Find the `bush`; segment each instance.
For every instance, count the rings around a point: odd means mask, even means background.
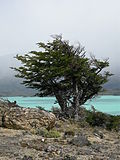
[[[96,112],[88,111],[87,115],[86,120],[89,124],[93,126],[97,126],[104,127],[107,122],[108,120],[109,122],[109,116],[108,116],[101,112]]]
[[[75,119],[74,112],[74,108],[71,106],[68,107],[66,112],[62,112],[60,108],[56,107],[52,107],[52,113],[55,114],[56,117],[60,119],[61,118],[70,119],[68,120],[73,119],[71,120]],[[78,117],[79,121],[83,121],[85,118],[86,109],[82,106],[78,108]]]
[[[40,106],[36,106],[37,109],[38,107],[38,109],[46,111],[44,107]]]
[[[113,130],[119,131],[120,129],[120,116],[112,116],[101,112],[97,112],[87,111],[86,121],[92,126],[96,126],[103,127],[109,130],[115,129]]]
[[[59,138],[60,137],[60,133],[59,132],[55,130],[51,130],[49,131],[45,129],[40,129],[38,130],[37,130],[36,134],[40,135],[46,138]]]
[[[107,125],[107,128],[110,130],[115,129],[113,130],[120,131],[120,116],[110,116],[110,121]]]

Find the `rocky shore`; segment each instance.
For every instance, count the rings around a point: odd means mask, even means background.
[[[57,122],[55,128],[60,132],[61,136],[58,138],[47,138],[40,135],[37,135],[30,132],[29,131],[0,128],[0,160],[119,160],[120,158],[120,134],[115,132],[111,132],[97,128],[95,129],[86,127],[82,128],[81,127],[77,128],[76,127],[78,126],[69,122]],[[73,129],[76,133],[76,135],[74,135],[72,131],[70,132],[69,128],[70,128],[73,127]],[[62,127],[60,127],[60,124],[62,124]]]
[[[29,109],[17,108],[12,103],[12,108],[9,103],[9,110],[7,110],[7,106],[5,102],[6,107],[4,109],[2,104],[0,110],[1,127],[0,128],[0,160],[120,160],[120,132],[110,131],[106,130],[101,127],[92,127],[86,122],[76,122],[70,118],[69,120],[56,118],[53,114],[48,112],[36,109],[33,110]],[[9,118],[11,123],[7,123]],[[16,110],[22,112],[15,112],[15,107]],[[19,125],[19,128],[14,128]],[[34,123],[30,123],[34,121]]]

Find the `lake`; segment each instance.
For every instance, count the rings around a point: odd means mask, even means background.
[[[103,96],[99,96],[89,101],[87,101],[87,102],[84,106],[88,109],[90,109],[92,104],[96,109],[96,110],[111,114],[116,115],[120,115],[120,96],[116,96],[107,95]],[[43,107],[47,110],[50,110],[52,106],[56,107],[60,107],[59,106],[58,104],[55,104],[55,100],[56,101],[55,97],[4,97],[4,99],[7,99],[12,102],[15,101],[17,102],[17,104],[23,107],[28,107],[33,108],[39,106]]]

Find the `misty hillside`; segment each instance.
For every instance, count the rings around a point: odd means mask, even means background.
[[[104,88],[109,89],[114,89],[112,90],[116,89],[114,90],[119,89],[120,89],[120,79],[117,75],[112,77],[111,78],[108,83],[107,82],[104,86]]]
[[[0,96],[17,96],[21,95],[26,96],[31,96],[35,94],[35,91],[32,90],[27,88],[20,84],[21,83],[20,79],[14,77],[15,72],[9,68],[12,67],[18,66],[20,65],[18,61],[14,58],[13,59],[14,55],[6,55],[4,56],[0,56]],[[116,76],[118,75],[114,75],[110,80],[109,82],[104,85],[104,88],[108,90],[113,90],[120,89],[120,79]]]
[[[18,61],[14,58],[13,59],[14,55],[6,55],[4,56],[0,56],[0,96],[20,96],[18,95],[27,96],[31,96],[35,94],[35,91],[32,90],[27,88],[22,85],[21,84],[21,80],[17,78],[14,77],[15,73],[11,68],[10,70],[10,67],[14,67],[19,65]]]

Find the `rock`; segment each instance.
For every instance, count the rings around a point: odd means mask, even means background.
[[[64,160],[76,160],[78,159],[74,156],[66,155],[64,158]]]
[[[4,127],[4,116],[5,112],[9,109],[8,103],[2,100],[0,100],[0,126],[3,127]]]
[[[52,157],[57,156],[62,156],[62,150],[60,146],[57,146],[53,144],[48,146],[47,146],[44,150],[46,154],[52,155]],[[56,159],[55,158],[55,160],[56,160]]]
[[[119,160],[119,157],[115,154],[111,153],[109,157],[109,160]]]
[[[24,160],[32,160],[34,159],[30,156],[26,156],[26,155],[21,159]]]
[[[48,146],[45,150],[45,152],[54,152],[55,151],[55,147],[53,146]]]
[[[90,143],[87,138],[87,137],[82,134],[80,134],[78,135],[71,140],[70,143],[71,144],[81,147],[85,146],[89,146],[90,144]]]
[[[41,110],[37,108],[25,108],[13,106],[12,107],[7,104],[9,103],[4,103],[4,105],[0,105],[0,126],[3,127],[11,129],[19,129],[30,130],[37,129],[43,126],[50,129],[53,128],[53,127],[55,123],[55,115],[49,112],[42,110]]]
[[[70,130],[64,132],[64,137],[63,135],[64,138],[71,137],[75,136],[75,132]]]
[[[45,139],[43,138],[42,137],[41,142],[45,142]]]
[[[100,131],[96,129],[93,131],[93,134],[101,139],[105,138],[104,137],[103,133]]]
[[[98,152],[96,153],[100,152],[101,147],[100,146],[99,144],[94,144],[92,145],[91,146],[92,150],[94,150],[94,152]]]
[[[90,146],[86,146],[80,147],[75,145],[69,144],[70,140],[76,137],[72,137],[65,139],[61,138],[57,139],[49,138],[45,138],[45,142],[42,142],[43,137],[39,136],[40,135],[29,134],[29,132],[28,131],[0,128],[0,160],[24,160],[28,158],[33,158],[33,160],[65,160],[66,157],[66,160],[101,160],[120,160],[120,148],[119,137],[118,139],[119,134],[118,132],[106,131],[104,129],[104,140],[97,141],[93,140]],[[87,128],[80,128],[82,129],[77,132],[85,133],[90,138],[92,135],[95,139],[97,138],[93,136],[93,127],[91,130],[91,128],[85,129]]]

